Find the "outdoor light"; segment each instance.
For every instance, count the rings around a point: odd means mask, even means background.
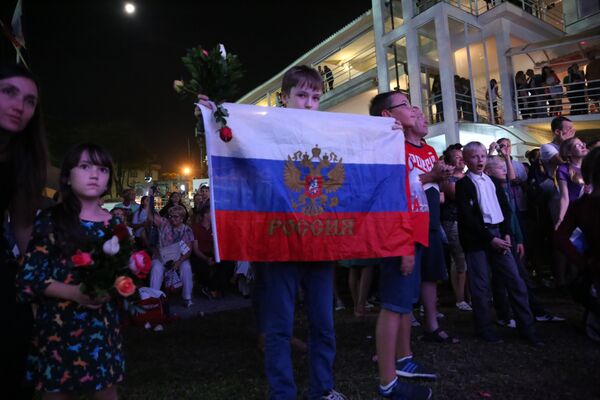
[[[131,15],[135,13],[136,9],[135,5],[133,3],[127,2],[129,3],[125,3],[124,8],[125,13]]]
[[[182,169],[184,175],[190,175],[191,171],[192,170],[188,167],[184,167],[183,170]]]
[[[183,191],[185,191],[185,185],[183,184],[180,185],[180,190]]]

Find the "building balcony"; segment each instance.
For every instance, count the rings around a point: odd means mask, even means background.
[[[506,3],[508,7],[518,7],[526,13],[530,14],[543,21],[562,31],[566,30],[563,15],[562,1],[558,0],[415,0],[414,6],[416,15],[424,12],[439,3],[446,3],[458,8],[471,14],[477,16],[481,15],[489,11]]]

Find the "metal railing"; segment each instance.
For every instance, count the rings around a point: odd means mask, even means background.
[[[347,60],[333,67],[329,75],[323,74],[325,92],[332,90],[350,80],[355,78],[372,69],[376,68],[376,59],[374,46],[370,44],[359,51],[353,56]],[[320,64],[327,64],[326,59]]]
[[[504,123],[504,116],[501,99],[498,99],[495,105],[478,92],[473,99],[469,94],[455,93],[456,109],[457,114],[456,120],[462,122],[481,122],[495,124],[500,124]],[[442,94],[432,95],[424,100],[424,112],[430,124],[434,124],[444,122],[448,117],[444,112]]]
[[[600,112],[600,79],[594,80],[579,81],[571,83],[563,83],[550,86],[514,88],[514,103],[516,114],[518,119],[524,119],[547,118],[562,115],[582,115]]]
[[[561,3],[556,0],[415,0],[415,13],[419,14],[439,3],[443,2],[461,9],[474,15],[478,16],[505,2],[512,4],[520,8],[524,11],[557,28],[564,31],[564,22]]]

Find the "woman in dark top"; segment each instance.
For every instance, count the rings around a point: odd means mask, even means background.
[[[187,224],[188,217],[188,213],[187,209],[182,203],[181,198],[181,194],[178,192],[174,192],[170,194],[169,199],[166,205],[159,211],[159,215],[162,217],[166,217],[168,215],[169,209],[176,205],[178,205],[182,206],[185,210],[185,216],[183,222]]]
[[[16,304],[15,276],[17,265],[14,253],[5,238],[5,222],[10,218],[10,225],[20,254],[25,253],[32,230],[36,210],[40,207],[46,177],[47,155],[46,141],[41,119],[38,94],[38,85],[29,71],[18,65],[0,65],[0,214],[2,218],[2,231],[0,235],[0,305],[5,324],[12,328],[4,331],[6,336],[2,341],[0,347],[0,374],[5,378],[4,393],[5,398],[32,398],[33,390],[24,384],[25,362],[31,329],[32,320],[30,304]]]

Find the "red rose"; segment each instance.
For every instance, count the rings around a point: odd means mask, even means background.
[[[136,287],[131,278],[124,276],[118,276],[115,281],[114,286],[119,294],[124,297],[127,297],[131,295],[135,292]]]
[[[77,250],[76,254],[71,257],[71,260],[75,267],[86,267],[93,264],[93,260],[90,253],[82,252]]]
[[[113,234],[118,237],[119,241],[121,241],[130,237],[129,229],[128,228],[125,224],[119,224],[115,226],[113,230]]]
[[[130,270],[139,278],[142,279],[146,278],[150,271],[152,266],[152,262],[150,257],[144,250],[135,252],[131,255],[129,265]]]
[[[224,142],[228,142],[232,140],[233,136],[232,130],[227,126],[223,126],[219,131],[220,137]]]

